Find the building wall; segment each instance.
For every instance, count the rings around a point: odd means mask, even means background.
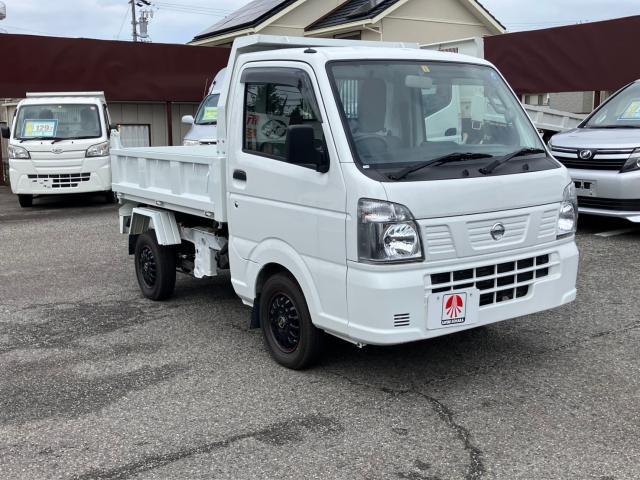
[[[480,37],[495,34],[482,21],[460,2],[448,0],[413,0],[400,7],[381,20],[382,41],[393,41],[416,42],[422,44],[426,44],[473,37]]]

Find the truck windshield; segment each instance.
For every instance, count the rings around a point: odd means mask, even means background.
[[[201,104],[196,114],[195,122],[194,123],[198,125],[206,125],[217,124],[218,116],[218,106],[219,94],[213,94],[206,97]]]
[[[439,169],[438,178],[446,169],[450,178],[460,178],[459,172],[452,171],[475,166],[474,171],[492,161],[492,157],[504,157],[524,149],[544,150],[544,146],[537,132],[528,119],[518,101],[495,70],[489,67],[476,65],[422,61],[367,61],[349,62],[336,61],[329,64],[328,70],[337,96],[356,161],[367,171],[401,171],[445,156],[454,161],[436,162],[429,168],[419,171],[423,179]],[[521,160],[531,166],[540,158],[546,159],[546,154],[540,153]],[[501,174],[516,173],[511,167],[499,170]],[[546,161],[544,169],[558,167]],[[518,173],[523,173],[521,164]]]
[[[640,82],[636,82],[620,92],[605,103],[588,118],[582,128],[640,128]]]
[[[100,112],[98,106],[94,104],[39,104],[37,105],[24,105],[19,108],[16,121],[16,138],[21,140],[40,139],[62,140],[84,138],[101,138]]]

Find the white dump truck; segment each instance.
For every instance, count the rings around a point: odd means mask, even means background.
[[[397,344],[427,339],[558,307],[575,300],[578,251],[575,242],[577,215],[575,189],[566,169],[550,155],[536,130],[499,72],[485,60],[419,49],[412,45],[326,39],[255,36],[235,40],[219,101],[217,145],[113,150],[113,189],[120,199],[120,229],[127,236],[142,294],[153,300],[167,299],[174,291],[177,271],[204,278],[230,271],[231,283],[240,300],[254,308],[250,326],[261,329],[273,358],[284,366],[297,369],[309,366],[321,352],[323,337],[328,333],[360,346]]]
[[[110,144],[119,145],[119,135],[110,121],[106,100],[103,92],[51,92],[47,93],[27,93],[27,98],[19,102],[11,127],[2,127],[2,135],[9,140],[9,169],[11,189],[16,194],[22,207],[32,207],[34,196],[98,192],[103,193],[107,202],[111,203],[116,199],[111,191]]]

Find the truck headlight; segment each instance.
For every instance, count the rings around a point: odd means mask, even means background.
[[[201,145],[200,141],[198,140],[194,140],[184,139],[183,144],[183,146],[197,146]]]
[[[380,200],[360,199],[358,206],[358,249],[359,261],[373,263],[421,261],[423,257],[420,235],[418,227],[411,213],[405,206]]]
[[[101,157],[109,155],[109,145],[110,147],[109,141],[94,145],[88,148],[86,152],[86,157]]]
[[[28,151],[24,148],[19,146],[9,145],[8,148],[8,155],[10,159],[30,159],[30,155]]]
[[[559,239],[573,235],[577,231],[578,213],[578,207],[576,189],[574,183],[572,182],[564,189],[563,200],[560,209],[557,227],[557,238]]]
[[[636,170],[640,170],[640,149],[636,149],[631,155],[629,159],[625,164],[621,170],[621,172],[627,172]]]

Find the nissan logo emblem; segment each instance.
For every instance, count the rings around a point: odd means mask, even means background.
[[[589,160],[593,158],[594,154],[595,153],[591,150],[581,150],[579,153],[579,155],[580,159],[585,160]]]
[[[495,241],[497,241],[501,240],[504,236],[506,232],[506,230],[505,226],[501,223],[497,223],[492,227],[490,232],[492,237]]]

